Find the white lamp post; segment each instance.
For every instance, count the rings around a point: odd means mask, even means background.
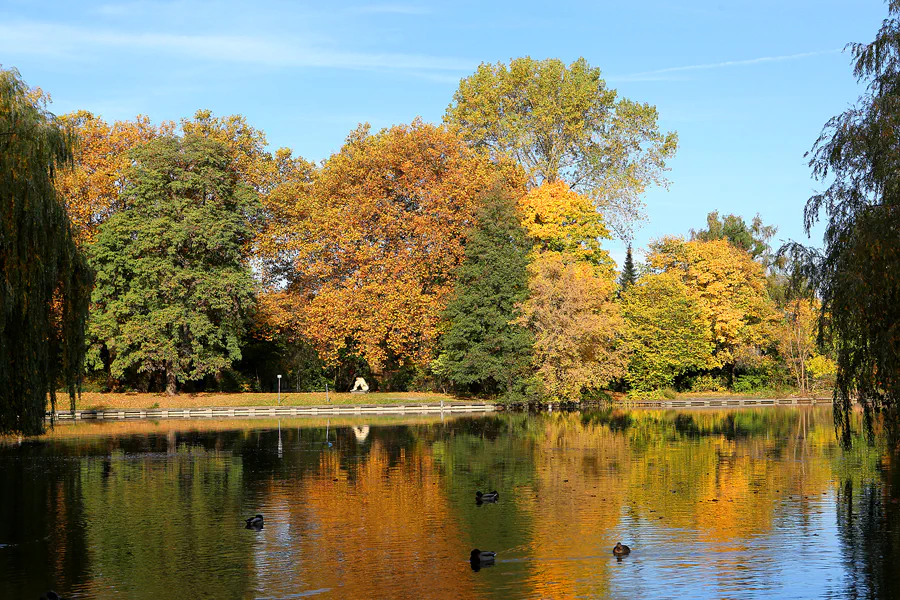
[[[280,405],[280,393],[281,381],[282,375],[280,374],[277,375],[278,383],[278,405]]]

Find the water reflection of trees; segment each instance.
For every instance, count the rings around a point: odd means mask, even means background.
[[[868,454],[870,468],[878,472],[878,477],[865,477],[865,472],[845,473],[838,496],[837,523],[842,551],[846,558],[848,573],[846,578],[847,596],[854,598],[900,598],[900,515],[900,465],[897,454],[886,454],[881,458],[866,449],[860,450],[862,439],[854,443],[854,454]]]
[[[0,553],[0,570],[33,573],[35,564],[47,564],[50,575],[34,589],[35,597],[46,587],[86,591],[99,598],[109,586],[163,596],[176,585],[217,596],[287,594],[303,589],[335,588],[349,595],[366,595],[375,586],[462,597],[510,594],[496,580],[501,571],[528,596],[616,595],[621,590],[608,555],[612,544],[651,524],[672,545],[707,544],[749,553],[750,540],[776,533],[791,498],[792,527],[811,527],[823,495],[835,492],[834,480],[842,480],[838,528],[861,583],[851,588],[864,597],[872,590],[900,591],[889,586],[899,541],[882,533],[900,529],[896,506],[885,500],[879,452],[844,455],[837,448],[828,411],[778,409],[739,411],[608,411],[532,415],[508,414],[386,426],[371,425],[362,440],[350,421],[311,427],[292,421],[278,427],[200,430],[157,429],[140,434],[68,439],[61,436],[16,452],[19,467],[0,470],[0,543],[27,537],[48,539],[15,553]],[[472,578],[464,557],[473,546],[496,550],[512,560]],[[240,528],[241,518],[259,509],[266,514],[266,530],[259,536]],[[732,554],[708,555],[724,581],[739,569]],[[500,505],[475,506],[474,490],[501,489]],[[21,512],[27,525],[17,529],[11,514]],[[8,461],[12,451],[0,447],[0,459]],[[20,581],[15,592],[33,590]]]
[[[17,457],[5,455],[0,470],[0,543],[9,546],[0,550],[0,576],[5,582],[0,588],[0,598],[38,597],[48,589],[48,583],[62,589],[70,589],[89,577],[90,568],[89,564],[78,473],[73,464],[62,461],[41,460],[40,446],[27,443]],[[34,577],[35,566],[44,566],[48,578]]]

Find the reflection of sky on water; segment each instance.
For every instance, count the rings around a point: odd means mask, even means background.
[[[867,491],[866,502],[878,501],[882,456],[873,449],[843,455],[835,445],[829,410],[764,409],[737,413],[660,411],[438,418],[380,423],[349,420],[246,422],[139,423],[131,434],[119,426],[60,427],[44,440],[0,447],[0,599],[36,597],[51,587],[75,597],[155,597],[178,590],[216,598],[329,596],[456,597],[849,597],[881,585],[864,581],[868,560],[896,561],[882,550],[893,538],[879,530],[882,512],[865,522],[877,552],[862,547],[848,555],[848,532],[836,511],[847,510],[837,492],[847,482]],[[473,573],[466,559],[472,547],[499,552],[496,564]],[[500,490],[500,503],[476,506],[474,491]],[[266,526],[259,532],[242,528],[244,517],[263,512]],[[617,540],[632,546],[633,554],[618,562],[610,550]],[[22,527],[10,526],[19,514],[27,517]],[[853,510],[866,510],[859,499]]]
[[[641,549],[611,570],[613,597],[626,594],[642,597],[705,598],[721,597],[744,598],[799,598],[824,597],[835,592],[843,580],[839,566],[842,560],[835,523],[833,495],[816,498],[815,508],[822,511],[802,526],[796,522],[795,506],[785,505],[772,533],[738,541],[704,542],[696,532],[672,532],[653,523],[634,522],[623,517],[622,526],[633,532],[634,546]],[[672,537],[684,539],[684,546],[673,548]]]

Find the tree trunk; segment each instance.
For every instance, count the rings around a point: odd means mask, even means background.
[[[176,381],[176,377],[175,372],[171,364],[168,364],[166,370],[166,392],[169,396],[173,396],[177,394]]]

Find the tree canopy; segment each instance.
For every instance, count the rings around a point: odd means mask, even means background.
[[[97,239],[90,247],[91,260],[97,271],[90,331],[93,359],[98,365],[101,352],[108,353],[110,373],[117,378],[132,370],[152,376],[163,376],[167,393],[175,393],[178,381],[194,380],[223,369],[241,357],[240,344],[247,312],[254,302],[254,283],[241,251],[255,233],[252,225],[260,206],[256,195],[229,166],[233,159],[226,146],[202,135],[189,134],[182,137],[160,136],[131,152],[133,165],[127,172],[127,182],[122,191],[121,209],[101,225]]]
[[[612,262],[608,254],[601,246],[601,240],[610,239],[610,235],[603,218],[597,211],[589,198],[574,191],[563,180],[544,183],[526,193],[518,203],[523,226],[539,251],[569,252],[595,265],[611,266]]]
[[[522,306],[522,316],[517,320],[535,333],[534,364],[542,397],[553,400],[580,400],[583,390],[599,390],[626,373],[627,355],[619,338],[623,323],[617,304],[612,301],[616,289],[611,267],[597,267],[569,252],[539,252],[529,266],[529,296]]]
[[[691,238],[702,241],[712,241],[722,239],[726,239],[734,246],[749,253],[755,260],[769,251],[768,241],[777,231],[777,227],[764,225],[760,216],[756,214],[749,227],[742,217],[730,214],[720,218],[718,211],[714,211],[707,214],[707,229],[691,230]]]
[[[667,237],[652,244],[646,261],[654,273],[668,273],[678,276],[685,285],[689,295],[700,306],[710,330],[715,349],[708,367],[713,368],[733,365],[744,349],[753,349],[753,353],[766,344],[771,334],[770,330],[775,318],[774,308],[766,292],[763,266],[752,260],[749,254],[725,240],[703,242],[695,240],[686,242],[682,238]]]
[[[673,273],[649,274],[625,289],[622,296],[623,302],[622,314],[625,320],[624,339],[631,354],[629,362],[627,380],[633,389],[644,391],[655,390],[672,386],[676,376],[692,371],[705,369],[711,361],[713,348],[712,333],[706,320],[706,316],[697,299],[692,296],[682,279]]]
[[[607,222],[620,236],[629,237],[632,225],[643,216],[641,196],[649,185],[666,183],[664,173],[677,148],[677,134],[660,132],[656,107],[619,97],[600,76],[600,69],[591,66],[582,57],[567,66],[559,59],[536,60],[524,56],[507,64],[481,64],[474,74],[462,80],[445,117],[445,121],[459,127],[465,138],[497,155],[510,156],[525,168],[533,188],[544,182],[566,181],[578,191],[592,198],[603,212]]]
[[[0,70],[0,275],[0,412],[0,432],[42,433],[48,396],[55,409],[55,392],[60,382],[68,389],[73,407],[77,388],[81,380],[84,355],[84,335],[91,281],[91,273],[84,256],[75,244],[69,219],[53,185],[54,176],[70,163],[72,140],[57,119],[46,110],[40,95],[29,89],[16,70]]]
[[[837,176],[829,189],[809,201],[807,225],[824,209],[830,218],[824,255],[795,245],[793,256],[805,255],[802,298],[788,284],[788,257],[773,258],[767,245],[776,228],[713,211],[691,240],[666,237],[650,245],[646,263],[636,270],[630,243],[622,272],[617,274],[606,243],[614,232],[627,241],[641,213],[641,196],[650,185],[663,184],[677,136],[660,130],[655,107],[619,97],[583,58],[572,63],[524,58],[482,67],[461,82],[441,126],[416,121],[375,132],[361,124],[335,154],[315,165],[284,148],[270,152],[265,134],[241,115],[217,116],[207,110],[158,125],[145,116],[109,124],[90,112],[76,111],[58,121],[45,111],[44,94],[9,77],[9,133],[0,130],[8,200],[3,242],[4,339],[31,326],[33,346],[15,360],[60,367],[71,390],[78,381],[83,308],[91,267],[98,271],[90,309],[90,383],[107,389],[266,390],[280,372],[297,388],[349,384],[358,373],[372,378],[373,389],[430,389],[448,379],[459,392],[575,401],[587,390],[608,386],[643,394],[673,385],[681,391],[795,385],[802,391],[832,378],[831,343],[816,345],[809,332],[816,304],[810,286],[820,293],[823,338],[844,336],[843,399],[863,389],[871,409],[891,408],[896,324],[896,193],[893,79],[897,2],[876,44],[855,49],[873,85],[858,107],[829,123],[811,161],[818,177]],[[53,211],[53,182],[85,259],[65,241],[67,225]],[[33,298],[48,298],[50,330],[41,330],[45,312],[26,313]],[[20,376],[15,362],[6,360],[4,377]],[[50,254],[28,254],[43,243]],[[40,292],[23,288],[32,276]],[[34,352],[45,339],[47,356]],[[60,169],[72,156],[75,168]]]
[[[138,116],[132,121],[117,121],[111,125],[88,111],[81,110],[64,115],[60,119],[75,136],[76,142],[73,168],[59,171],[56,178],[58,192],[64,200],[68,214],[72,221],[79,243],[85,245],[94,240],[99,226],[120,208],[121,192],[126,183],[125,174],[131,164],[130,151],[161,134],[171,134],[174,127],[170,122],[155,127],[146,116]]]

